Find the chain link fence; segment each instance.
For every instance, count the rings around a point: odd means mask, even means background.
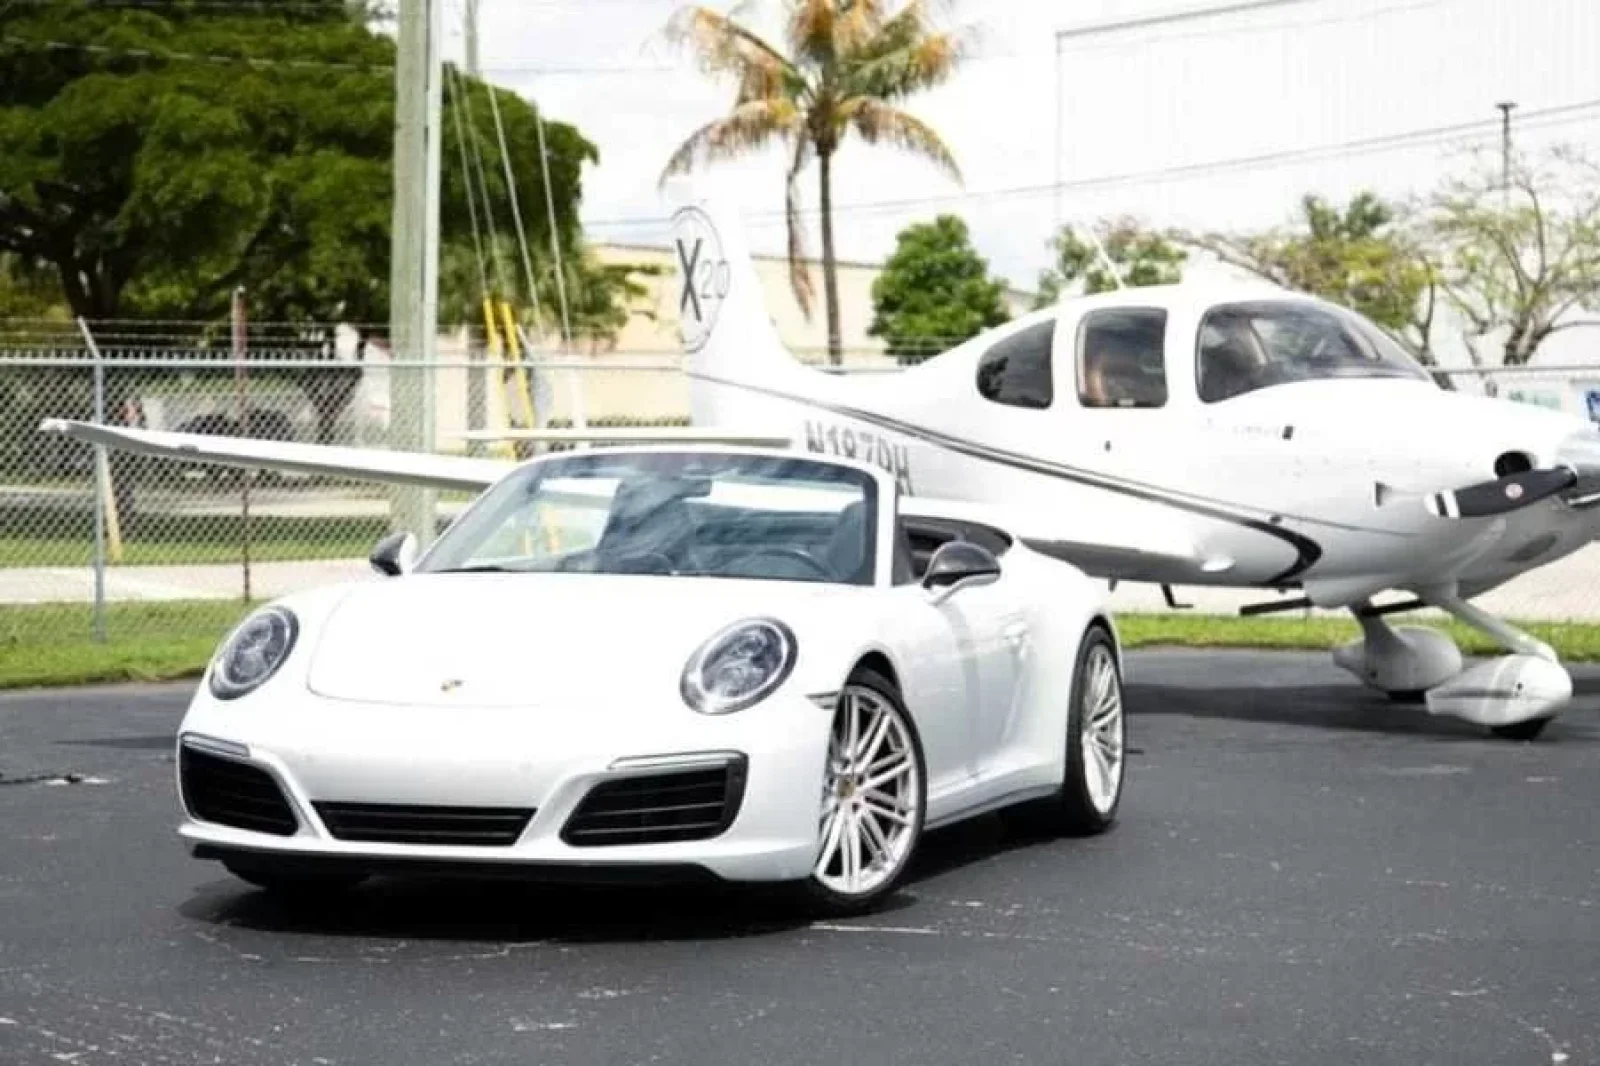
[[[687,388],[677,353],[634,353],[570,359],[533,379],[489,358],[468,330],[442,339],[436,362],[397,364],[380,343],[328,331],[254,327],[238,348],[228,334],[208,339],[186,325],[128,333],[63,325],[22,331],[0,322],[0,658],[23,654],[49,632],[64,641],[172,638],[216,639],[253,603],[296,590],[369,574],[366,554],[392,527],[393,488],[373,482],[179,462],[99,449],[38,429],[45,418],[63,418],[158,430],[376,448],[417,445],[436,452],[518,457],[528,446],[465,440],[465,432],[522,425],[668,425],[687,424]],[[422,442],[399,435],[400,412],[429,408],[434,432]],[[433,514],[442,529],[471,497],[438,492]]]
[[[154,429],[378,448],[398,446],[397,412],[427,406],[434,430],[422,446],[437,452],[517,457],[528,446],[466,440],[467,431],[526,425],[688,425],[688,384],[677,352],[620,352],[552,360],[536,378],[526,378],[486,355],[480,340],[465,329],[441,338],[437,362],[397,364],[379,342],[356,329],[253,326],[241,336],[180,324],[144,325],[133,331],[59,324],[25,333],[0,322],[0,658],[47,630],[64,641],[180,637],[213,642],[254,601],[369,573],[367,552],[392,526],[393,489],[369,482],[192,464],[107,451],[101,469],[95,448],[38,430],[43,418],[59,417]],[[1555,408],[1600,420],[1600,366],[1440,371],[1447,386]],[[441,528],[469,501],[463,493],[440,493],[435,514]],[[844,369],[894,372],[891,361],[848,352]],[[1582,561],[1583,571],[1562,576],[1563,585],[1593,587],[1598,562]],[[1581,612],[1600,618],[1600,594]]]

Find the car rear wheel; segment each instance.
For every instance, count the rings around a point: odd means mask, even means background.
[[[1014,814],[1025,826],[1049,833],[1072,836],[1092,835],[1108,830],[1115,820],[1124,785],[1126,732],[1122,680],[1114,643],[1105,628],[1095,625],[1087,631],[1078,652],[1067,720],[1063,782],[1051,797],[1015,808]]]
[[[822,785],[817,855],[803,890],[813,909],[834,915],[862,912],[893,891],[903,878],[920,839],[925,817],[926,778],[925,761],[916,728],[893,682],[874,671],[863,667],[846,683],[837,700]]]

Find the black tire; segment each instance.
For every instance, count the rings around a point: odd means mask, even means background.
[[[927,774],[925,757],[915,722],[905,705],[896,684],[876,670],[863,666],[852,674],[844,687],[859,686],[869,690],[890,706],[905,728],[916,770],[914,789],[916,803],[912,823],[909,827],[910,841],[890,876],[870,891],[854,894],[841,892],[820,880],[815,871],[805,879],[794,886],[801,907],[810,915],[820,917],[842,917],[866,913],[899,888],[916,855],[925,823]]]
[[[334,896],[353,889],[366,879],[364,875],[351,873],[325,873],[280,869],[240,862],[223,862],[224,867],[235,877],[274,895],[287,898],[304,899],[319,896]]]
[[[1499,738],[1516,741],[1531,741],[1537,738],[1552,719],[1548,717],[1543,717],[1506,725],[1490,727],[1490,733]]]
[[[1055,793],[1043,799],[1020,805],[1006,812],[1009,820],[1025,831],[1072,837],[1097,835],[1110,829],[1115,822],[1126,785],[1126,713],[1122,713],[1122,730],[1120,775],[1115,796],[1107,809],[1101,810],[1090,797],[1082,744],[1087,690],[1087,666],[1099,649],[1109,655],[1119,702],[1122,698],[1122,677],[1115,644],[1110,634],[1103,626],[1096,624],[1088,629],[1080,646],[1076,661],[1065,738],[1064,778]]]

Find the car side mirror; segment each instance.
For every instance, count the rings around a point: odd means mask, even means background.
[[[416,536],[408,531],[399,531],[390,534],[378,542],[369,557],[369,563],[377,573],[387,576],[397,576],[410,571],[415,566],[419,552]]]
[[[935,603],[941,603],[962,588],[992,584],[999,579],[1001,572],[999,560],[988,550],[970,541],[956,540],[945,544],[935,551],[929,562],[921,584],[931,595]]]

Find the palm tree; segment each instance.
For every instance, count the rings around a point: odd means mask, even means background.
[[[850,130],[870,144],[886,143],[926,157],[959,182],[961,174],[947,145],[930,126],[894,106],[907,97],[947,80],[965,54],[962,34],[935,31],[928,16],[928,0],[911,0],[891,16],[884,0],[786,0],[788,56],[730,17],[696,5],[679,10],[668,25],[669,38],[690,48],[708,75],[731,75],[738,87],[731,112],[693,132],[666,163],[660,183],[698,163],[728,159],[779,141],[789,152],[786,197],[789,272],[796,298],[809,319],[814,293],[803,252],[798,178],[814,157],[819,165],[822,248],[830,362],[841,362],[841,340],[832,220],[832,158]]]

